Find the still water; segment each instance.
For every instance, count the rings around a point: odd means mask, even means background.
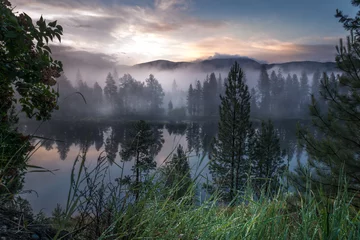
[[[95,166],[100,155],[105,156],[110,167],[107,181],[113,181],[121,175],[121,170],[118,165],[122,165],[119,153],[127,138],[128,131],[132,123],[119,124],[95,122],[65,122],[53,121],[41,124],[37,123],[25,123],[21,124],[20,130],[34,136],[33,144],[38,143],[38,148],[31,157],[30,164],[43,167],[54,172],[52,173],[27,173],[25,180],[24,190],[30,190],[34,192],[22,196],[29,200],[35,212],[42,210],[46,213],[51,213],[58,203],[65,206],[70,184],[70,177],[75,158],[82,152],[86,152],[86,165],[90,168]],[[217,123],[161,123],[151,124],[158,138],[164,140],[160,150],[155,158],[158,168],[168,159],[179,144],[183,146],[189,156],[189,161],[193,176],[201,173],[204,178],[211,178],[207,166],[208,159],[207,155],[211,142],[217,132]],[[296,167],[298,158],[303,163],[306,158],[306,153],[297,145],[296,134],[296,121],[283,121],[274,123],[280,134],[281,146],[287,153],[285,161],[289,160],[290,171]],[[133,162],[125,162],[124,167],[124,175],[130,175]]]

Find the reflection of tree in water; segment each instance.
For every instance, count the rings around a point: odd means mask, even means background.
[[[115,129],[110,129],[111,132],[109,137],[106,138],[105,143],[105,151],[107,158],[110,163],[112,163],[115,161],[118,150],[119,143],[117,140],[115,134],[117,132],[113,130]]]
[[[185,135],[187,128],[187,124],[185,123],[178,123],[170,122],[165,125],[166,130],[168,131],[169,135],[173,135],[172,134],[181,136]]]
[[[119,148],[129,137],[130,126],[132,126],[131,122],[118,124],[114,124],[109,128],[109,124],[94,122],[80,122],[50,121],[42,124],[40,128],[36,131],[35,136],[42,138],[43,146],[46,150],[57,149],[60,159],[65,160],[70,150],[72,145],[74,145],[83,150],[88,150],[90,146],[94,146],[97,151],[105,150],[110,160],[114,161],[120,149]],[[190,123],[168,123],[164,126],[163,124],[149,124],[155,133],[157,142],[152,149],[153,154],[159,154],[164,142],[163,137],[163,128],[167,129],[170,135],[186,135],[188,150],[195,151],[197,155],[201,150],[207,153],[214,137],[217,134],[218,128],[217,122],[201,123],[194,122]],[[273,123],[280,133],[280,140],[281,148],[286,150],[289,161],[295,157],[300,159],[303,149],[299,148],[297,143],[296,128],[297,121],[278,121]],[[32,134],[39,125],[38,123],[27,123],[23,130],[25,133]],[[259,127],[257,121],[252,124],[255,128]],[[35,138],[33,143],[39,140]],[[103,136],[107,136],[105,140]]]
[[[214,138],[216,135],[218,131],[218,123],[216,122],[207,122],[203,124],[202,123],[201,132],[201,136],[203,152],[204,154],[208,153],[211,147],[211,145],[213,142]]]
[[[89,122],[77,122],[55,121],[51,121],[43,124],[38,128],[39,125],[35,123],[27,123],[27,133],[32,134],[37,129],[34,135],[39,138],[42,142],[42,146],[48,151],[55,147],[59,155],[60,159],[64,160],[66,159],[71,146],[74,145],[79,146],[79,149],[83,151],[88,151],[90,146],[94,145],[98,152],[103,145],[103,133],[105,128],[102,124]]]
[[[200,134],[200,126],[198,123],[192,122],[194,123],[189,123],[186,132],[186,138],[188,145],[188,151],[195,151],[195,152],[198,156],[201,147]]]
[[[151,148],[151,153],[156,156],[161,150],[165,141],[163,137],[163,133],[164,125],[162,124],[150,124],[152,130],[154,134],[155,141]]]
[[[65,160],[67,157],[69,150],[70,152],[70,148],[72,144],[72,143],[68,141],[62,141],[64,142],[59,142],[55,143],[58,145],[56,147],[58,151],[57,151],[59,154],[61,160]]]

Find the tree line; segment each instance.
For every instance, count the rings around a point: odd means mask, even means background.
[[[300,77],[295,74],[288,73],[285,77],[280,68],[277,73],[273,70],[269,75],[265,65],[263,65],[260,72],[256,87],[249,90],[251,97],[251,116],[258,118],[269,118],[284,119],[291,118],[293,119],[308,118],[308,106],[311,101],[311,94],[318,100],[320,97],[320,89],[321,83],[324,79],[328,79],[334,85],[340,76],[336,76],[335,73],[327,74],[321,74],[319,70],[313,73],[310,84],[308,74],[303,70]],[[189,116],[219,116],[218,108],[220,104],[220,95],[225,94],[225,85],[229,78],[222,79],[220,74],[218,78],[212,72],[203,82],[197,81],[194,85],[190,83],[187,94],[187,112]],[[326,109],[326,100],[320,100],[321,109]],[[245,75],[244,82],[247,82]]]

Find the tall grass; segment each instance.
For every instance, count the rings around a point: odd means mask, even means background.
[[[339,189],[336,197],[330,200],[321,191],[313,192],[309,183],[305,192],[301,193],[297,192],[289,193],[281,191],[270,199],[267,194],[256,194],[256,201],[250,185],[243,195],[239,195],[236,206],[223,204],[219,196],[215,193],[204,200],[199,194],[199,181],[194,181],[188,188],[185,194],[178,199],[173,199],[171,194],[182,187],[181,181],[171,189],[164,188],[164,178],[158,170],[143,187],[140,198],[135,202],[132,190],[118,182],[118,184],[104,182],[105,167],[103,160],[91,171],[84,166],[86,155],[79,161],[78,175],[83,174],[84,178],[75,177],[75,170],[72,175],[72,185],[63,221],[72,221],[71,229],[64,224],[58,225],[59,232],[66,229],[73,238],[88,239],[230,239],[360,239],[360,218],[358,210],[351,205],[352,197],[347,191],[347,182],[341,180],[343,188]],[[201,173],[193,178],[199,180]],[[85,187],[80,188],[81,183],[85,183]]]

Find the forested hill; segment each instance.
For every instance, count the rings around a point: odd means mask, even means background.
[[[175,70],[184,68],[195,69],[206,71],[228,70],[233,65],[236,60],[242,68],[250,70],[260,70],[262,64],[255,60],[248,58],[228,58],[224,59],[212,59],[194,62],[175,62],[164,60],[159,60],[138,64],[131,67],[137,69],[142,69],[144,68],[158,70],[158,71]],[[326,62],[304,61],[300,61],[298,62],[275,63],[269,64],[264,64],[268,70],[275,68],[281,68],[285,73],[297,71],[305,71],[310,74],[315,72],[317,69],[321,72],[336,72],[336,62]]]

